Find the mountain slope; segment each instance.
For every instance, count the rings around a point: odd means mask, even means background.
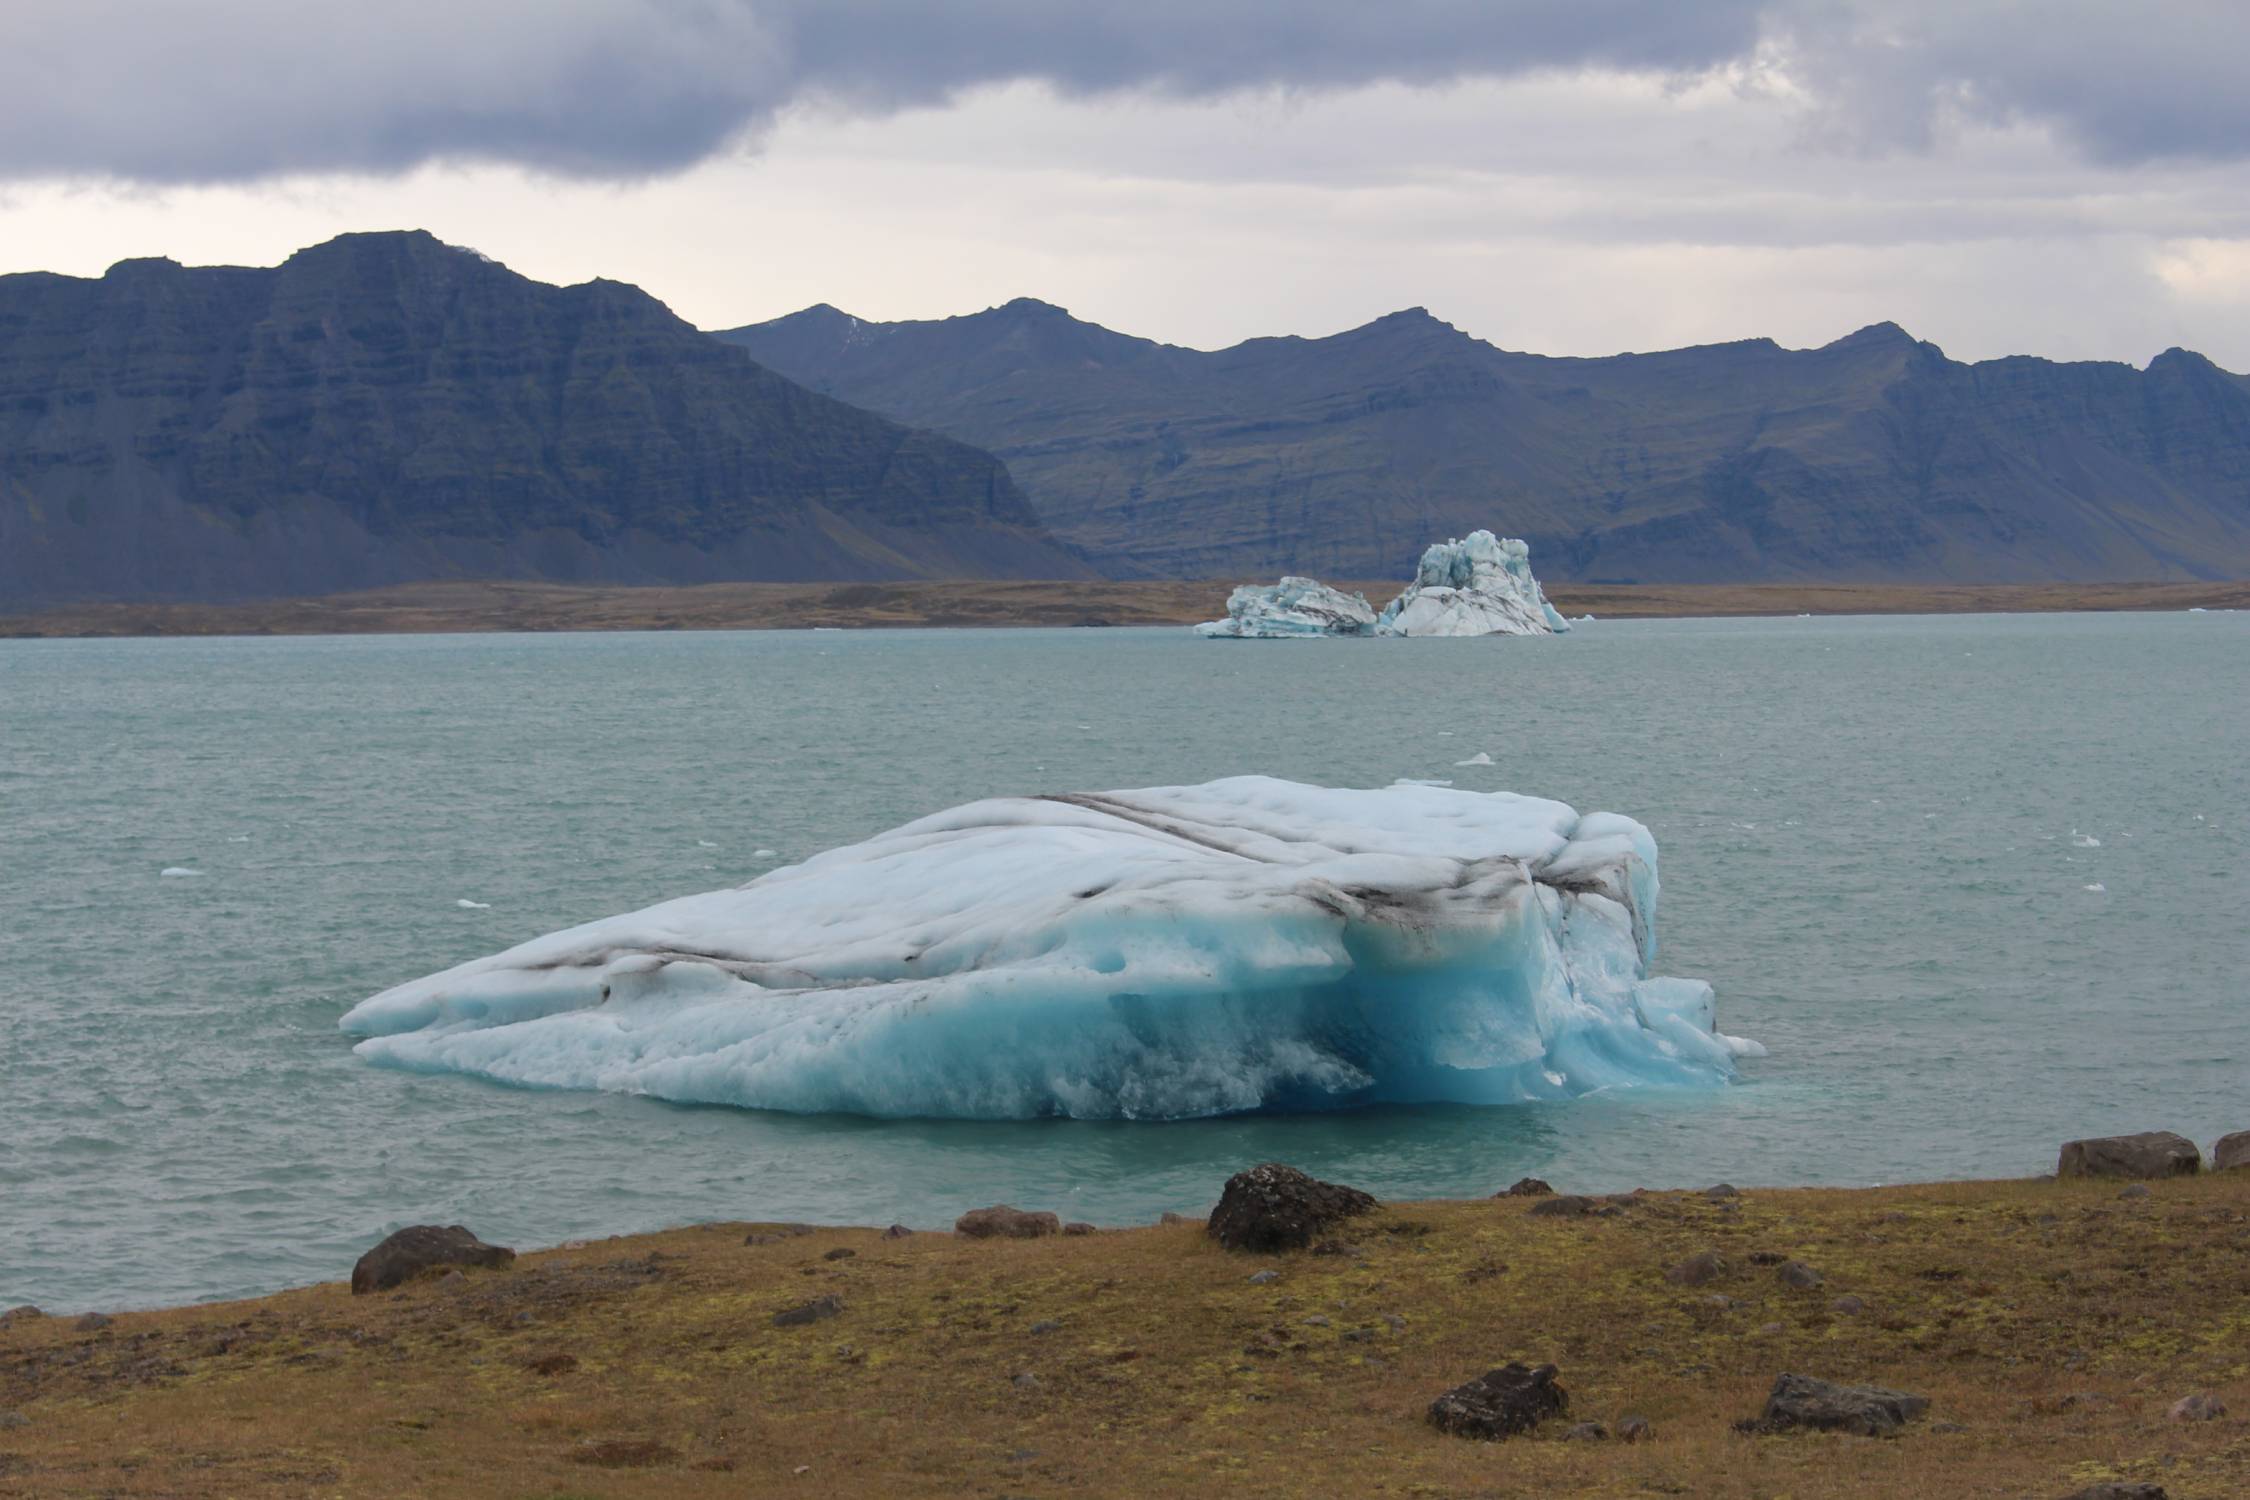
[[[645,293],[611,281],[551,288],[422,233],[345,235],[269,269],[185,268],[165,260],[124,261],[97,280],[38,274],[0,277],[0,604],[13,608],[87,597],[204,599],[312,593],[432,577],[520,577],[619,582],[958,576],[1084,576],[1084,561],[1054,543],[992,455],[818,395],[698,333]]]
[[[2060,364],[2028,357],[1962,365],[1886,323],[1813,350],[1787,350],[1767,340],[1595,359],[1552,358],[1500,351],[1414,308],[1326,339],[1264,338],[1208,354],[1129,338],[1026,299],[978,314],[934,322],[869,324],[824,307],[717,335],[815,388],[995,450],[1050,526],[1114,574],[1399,576],[1427,541],[1485,526],[1529,539],[1542,577],[1611,581],[2032,581],[2250,577],[2250,382],[2183,351],[2167,351],[2142,372],[2121,364]]]

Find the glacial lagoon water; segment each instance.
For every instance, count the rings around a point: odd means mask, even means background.
[[[1180,631],[871,632],[0,642],[0,1300],[62,1311],[235,1296],[343,1274],[361,1248],[405,1222],[459,1222],[521,1247],[719,1217],[942,1226],[967,1207],[1002,1200],[1111,1224],[1202,1206],[1240,1165],[1280,1158],[1389,1196],[1486,1194],[1528,1172],[1586,1190],[1709,1183],[1860,1183],[2045,1171],[2065,1135],[2170,1126],[2208,1141],[2250,1119],[2250,614],[1596,622],[1560,640],[1207,643]],[[1723,1090],[1637,1091],[1538,1105],[1150,1123],[889,1122],[680,1107],[638,1097],[526,1090],[371,1067],[352,1055],[335,1019],[374,990],[568,923],[719,885],[982,794],[1180,783],[1251,771],[1350,786],[1418,776],[1535,793],[1642,818],[1662,844],[1661,971],[1712,980],[1723,1027],[1769,1047]]]

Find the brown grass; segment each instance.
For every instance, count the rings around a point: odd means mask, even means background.
[[[1231,580],[1118,582],[729,583],[687,587],[601,587],[501,582],[428,583],[316,598],[237,604],[92,604],[0,617],[0,637],[327,634],[499,631],[759,629],[805,627],[1181,625],[1222,616]],[[2202,584],[1908,585],[1558,585],[1549,591],[1558,608],[1573,616],[1591,612],[1602,618],[1733,615],[2178,610],[2193,606],[2250,608],[2250,583]],[[1397,582],[1341,583],[1381,606],[1398,591]]]
[[[525,1256],[515,1268],[356,1300],[334,1284],[228,1305],[126,1315],[90,1334],[57,1317],[0,1328],[0,1403],[28,1420],[0,1428],[0,1494],[154,1496],[1123,1496],[1219,1493],[1260,1496],[2046,1497],[2107,1477],[2153,1478],[2186,1500],[2250,1494],[2250,1171],[2156,1184],[2151,1197],[2120,1200],[2115,1182],[2008,1182],[1851,1191],[1750,1191],[1733,1212],[1691,1194],[1654,1194],[1612,1219],[1532,1220],[1527,1199],[1394,1205],[1347,1231],[1357,1254],[1254,1258],[1222,1252],[1189,1225],[1015,1243],[834,1229],[745,1246],[743,1225],[713,1226]],[[1659,1434],[1647,1445],[1563,1443],[1555,1426],[1497,1447],[1441,1436],[1423,1422],[1425,1405],[1445,1387],[1512,1357],[1558,1362],[1574,1419],[1646,1414]],[[1932,1396],[1935,1408],[1898,1440],[1736,1435],[1781,1370],[1890,1385]],[[1732,1267],[1714,1286],[1675,1286],[1663,1268],[1714,1247]],[[2236,1415],[2195,1425],[2166,1420],[2169,1403],[2195,1390],[2219,1394]],[[1817,1292],[1786,1289],[1753,1252],[1801,1257],[1827,1276]],[[774,1328],[773,1313],[833,1291],[845,1312],[807,1327]],[[1831,1310],[1841,1293],[1866,1299],[1862,1316]]]

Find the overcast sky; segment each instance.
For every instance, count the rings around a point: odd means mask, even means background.
[[[424,227],[546,280],[627,279],[708,328],[755,321],[824,300],[869,318],[943,317],[1031,294],[1125,331],[1208,348],[1265,333],[1323,334],[1414,304],[1507,348],[1595,354],[1762,335],[1809,346],[1887,318],[1967,359],[2018,352],[2142,362],[2177,343],[2250,371],[2250,4],[2242,0],[1173,0],[384,0],[7,0],[0,8],[0,269],[95,273],[127,255],[260,265],[347,229]]]

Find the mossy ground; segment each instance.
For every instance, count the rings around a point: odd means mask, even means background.
[[[355,1299],[333,1284],[240,1303],[119,1316],[96,1332],[55,1317],[0,1328],[0,1405],[25,1419],[0,1429],[0,1495],[593,1497],[795,1495],[1693,1496],[1697,1497],[2060,1496],[2102,1477],[2153,1479],[2186,1500],[2250,1496],[2250,1171],[2155,1184],[2149,1197],[2120,1198],[2117,1182],[1984,1182],[1857,1191],[1748,1191],[1730,1207],[1695,1194],[1651,1194],[1611,1218],[1533,1219],[1528,1199],[1390,1205],[1340,1235],[1357,1253],[1254,1258],[1222,1251],[1189,1225],[1010,1243],[836,1229],[745,1244],[746,1225],[711,1226],[524,1255],[516,1266]],[[1646,1414],[1658,1432],[1649,1444],[1563,1442],[1560,1423],[1497,1446],[1441,1436],[1423,1421],[1434,1394],[1511,1357],[1559,1364],[1574,1420]],[[1934,1409],[1897,1440],[1736,1435],[1783,1369],[1928,1394]],[[2210,1423],[2168,1421],[2171,1402],[2198,1390],[2221,1396],[2236,1414]],[[773,1314],[827,1292],[843,1299],[842,1314],[806,1327],[775,1328]],[[1730,1264],[1710,1286],[1675,1285],[1664,1268],[1711,1248]],[[1826,1284],[1796,1291],[1753,1256],[1805,1260]]]

